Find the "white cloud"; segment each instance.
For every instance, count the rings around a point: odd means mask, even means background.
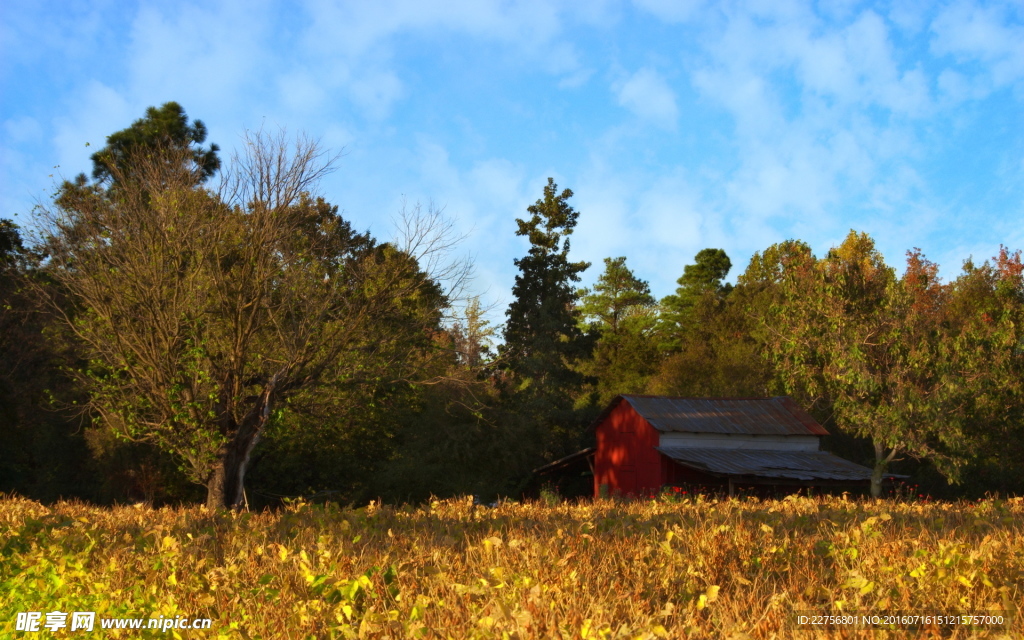
[[[288,73],[280,75],[276,80],[277,92],[284,106],[294,113],[307,115],[322,110],[328,100],[328,94],[322,82],[311,73],[302,68],[297,68]]]
[[[642,119],[653,123],[660,127],[671,130],[675,128],[678,115],[675,93],[657,71],[649,68],[642,68],[622,83],[613,87],[619,104],[629,110]]]
[[[354,142],[354,134],[346,127],[337,123],[327,125],[319,142],[331,153],[339,153],[343,154],[347,153],[347,148]]]
[[[676,255],[683,254],[688,261],[702,247],[714,242],[715,230],[707,228],[711,218],[702,214],[703,207],[696,192],[686,182],[675,176],[669,176],[657,182],[640,194],[634,222],[642,224],[641,233],[657,248],[656,253],[662,253],[669,249]],[[680,267],[676,277],[682,274]]]
[[[559,82],[558,87],[564,89],[574,89],[582,86],[593,76],[593,71],[589,69],[582,69],[580,70],[565,76]]]
[[[389,0],[378,2],[334,2],[326,0],[313,0],[305,4],[316,25],[306,34],[309,46],[325,51],[341,51],[357,56],[372,50],[382,41],[395,36],[433,30],[466,33],[471,35],[530,45],[548,41],[560,28],[557,5],[543,0],[532,0],[510,3],[493,0],[454,0],[442,3],[431,3],[418,0]]]
[[[989,93],[990,86],[988,81],[974,76],[970,76],[952,69],[943,69],[938,76],[936,82],[938,93],[945,106],[954,107],[963,101],[981,99]]]
[[[32,154],[32,150],[44,146],[43,128],[35,118],[25,116],[4,120],[2,130],[4,135],[0,144],[0,175],[8,177],[4,182],[5,188],[0,191],[0,218],[9,218],[28,213],[30,207],[25,205],[26,199],[30,200],[38,195],[28,190],[27,185],[39,185],[47,183],[42,179],[53,171],[51,167],[40,166]],[[25,223],[23,219],[17,219],[17,224]]]
[[[919,149],[912,121],[935,110],[926,75],[916,66],[900,65],[885,22],[870,8],[857,13],[853,5],[843,4],[835,9],[842,21],[826,22],[800,5],[783,6],[761,5],[758,20],[740,10],[731,11],[720,33],[706,35],[706,58],[693,68],[693,86],[706,97],[722,105],[735,120],[739,167],[725,179],[726,189],[718,206],[739,216],[732,226],[771,224],[788,232],[830,228],[843,212],[870,198],[884,199],[897,193],[891,189],[874,189],[893,174],[914,177],[910,162]]]
[[[5,111],[4,181],[19,188],[28,170],[45,176],[58,161],[68,175],[89,170],[89,155],[108,135],[142,116],[145,107],[174,99],[205,121],[227,157],[241,127],[282,126],[322,136],[326,148],[348,152],[323,189],[357,225],[383,237],[404,193],[411,204],[434,202],[456,218],[478,260],[480,287],[506,297],[526,241],[515,236],[515,220],[538,197],[547,175],[564,175],[582,214],[572,253],[600,267],[602,257],[628,255],[632,267],[663,296],[698,249],[725,247],[741,271],[746,254],[788,237],[801,237],[822,251],[853,226],[892,237],[878,242],[898,262],[905,244],[964,230],[963,247],[985,246],[983,235],[952,219],[947,194],[973,199],[972,187],[936,185],[957,169],[956,151],[942,157],[953,133],[975,156],[999,157],[983,168],[1010,194],[992,206],[1014,221],[1024,159],[995,136],[980,150],[972,134],[989,112],[1000,111],[1007,130],[1024,88],[1021,12],[1010,4],[887,0],[882,3],[786,0],[605,0],[485,0],[361,2],[314,0],[293,6],[278,0],[191,2],[172,8],[147,0],[126,10],[110,0],[103,12],[79,6],[50,26],[35,9],[0,27],[0,39],[14,69],[31,68],[55,86],[45,91],[56,99]],[[991,219],[994,214],[962,205],[966,219]],[[13,105],[22,76],[13,74],[7,92]],[[611,86],[591,81],[626,68]],[[1009,85],[1017,102],[993,94]],[[444,103],[454,82],[460,102]],[[991,97],[991,102],[955,109],[964,102]]]
[[[820,0],[817,4],[819,12],[833,20],[842,21],[849,19],[856,11],[858,5],[862,4],[862,0]]]
[[[685,22],[695,17],[707,4],[706,0],[632,0],[635,5],[666,22]]]
[[[177,5],[161,9],[153,5],[143,5],[134,19],[129,56],[130,74],[128,88],[131,94],[147,104],[159,104],[169,100],[179,101],[187,108],[202,112],[222,111],[239,106],[272,89],[275,44],[270,38],[273,32],[272,15],[266,4],[229,0],[211,5]]]
[[[111,9],[122,11],[122,6],[112,7],[114,0],[97,0],[93,2],[65,2],[56,7],[37,1],[20,2],[16,0],[6,0],[0,10],[0,49],[6,65],[22,64],[40,66],[48,64],[54,56],[69,65],[74,65],[78,60],[91,57],[110,44],[109,39],[116,22],[111,20]]]
[[[418,0],[389,0],[381,2],[335,2],[327,0],[310,0],[304,4],[311,25],[299,34],[299,40],[307,72],[314,73],[331,90],[352,99],[372,121],[387,116],[396,102],[411,95],[406,89],[406,83],[392,61],[397,57],[429,57],[450,44],[453,35],[468,38],[467,47],[497,43],[518,65],[534,67],[562,79],[562,87],[571,88],[584,84],[593,71],[586,69],[573,42],[557,37],[563,29],[562,13],[570,13],[564,2],[532,0],[511,3],[498,0],[458,0],[442,3],[431,3]],[[607,22],[608,11],[602,6],[572,13],[574,17],[597,23]]]
[[[932,153],[940,150],[944,140],[935,137],[936,116],[960,117],[948,108],[966,96],[977,96],[985,87],[976,74],[935,68],[934,61],[920,56],[905,40],[927,24],[929,7],[911,3],[891,9],[902,24],[884,21],[874,7],[842,2],[817,13],[804,3],[722,3],[715,14],[695,25],[697,38],[681,47],[691,84],[706,104],[719,106],[735,125],[732,134],[723,136],[723,157],[735,157],[734,166],[716,162],[722,173],[703,175],[695,184],[706,184],[697,197],[683,200],[702,213],[703,246],[715,246],[706,231],[709,219],[714,221],[726,250],[754,251],[789,237],[800,237],[822,251],[852,226],[875,235],[883,252],[898,265],[909,242],[927,248],[928,240],[940,237],[951,228],[941,222],[950,207],[937,196],[935,181],[922,175]],[[993,50],[981,53],[965,44],[962,48],[1010,70],[1022,37],[1013,39],[1003,13],[987,13],[991,28],[1000,25]]]
[[[18,144],[31,143],[38,144],[43,131],[41,125],[35,118],[28,116],[22,116],[6,120],[3,124],[3,130],[5,135],[9,141]]]
[[[892,0],[887,16],[890,21],[899,28],[909,34],[918,34],[926,25],[928,9],[934,4],[928,0]]]
[[[103,83],[91,81],[73,98],[75,107],[68,112],[74,115],[57,118],[54,124],[55,131],[54,142],[57,160],[68,177],[91,170],[90,155],[106,144],[106,136],[124,128],[143,115],[144,107],[130,104],[121,93]]]
[[[726,218],[684,169],[672,169],[657,177],[640,171],[607,166],[601,159],[592,160],[591,165],[576,179],[578,188],[574,205],[581,214],[572,247],[574,257],[593,263],[584,277],[584,286],[593,283],[601,273],[604,257],[626,256],[635,274],[649,282],[654,295],[659,298],[673,292],[686,264],[690,264],[698,251],[708,247],[736,246],[736,235],[745,236],[749,227],[736,232],[726,228]],[[756,233],[757,244],[765,237]]]
[[[523,254],[523,240],[515,235],[515,219],[526,216],[526,207],[541,196],[540,180],[528,180],[523,166],[504,158],[494,157],[479,160],[465,167],[455,166],[446,147],[425,136],[419,136],[414,156],[408,158],[410,165],[403,184],[389,184],[389,189],[399,191],[400,195],[392,202],[391,211],[397,211],[403,206],[430,205],[443,209],[445,215],[453,220],[460,234],[466,235],[461,249],[475,257],[476,275],[473,290],[484,295],[486,305],[493,300],[500,305],[492,315],[492,321],[504,321],[500,314],[508,302],[505,298],[514,281],[513,258]]]
[[[376,73],[364,75],[356,78],[351,82],[351,91],[353,100],[359,105],[370,119],[377,120],[383,120],[388,116],[392,105],[403,95],[403,87],[401,82],[392,71],[381,70]]]
[[[1019,5],[999,4],[980,6],[959,2],[942,9],[932,24],[933,39],[932,50],[939,55],[950,54],[962,61],[981,62],[994,87],[1000,87],[1016,83],[1024,78],[1024,26],[1020,21],[1024,13]],[[1017,19],[1016,25],[1011,21],[1011,17],[1015,12]]]

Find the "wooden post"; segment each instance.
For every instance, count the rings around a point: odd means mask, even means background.
[[[728,480],[728,493],[730,498],[735,496],[734,495],[734,486],[733,477],[729,475]]]

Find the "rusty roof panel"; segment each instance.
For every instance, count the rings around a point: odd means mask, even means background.
[[[828,435],[827,431],[793,401],[787,397],[755,398],[680,398],[633,395],[625,395],[621,398],[626,400],[639,414],[657,430],[682,432],[765,435]]]
[[[872,470],[823,451],[785,451],[687,448],[677,447],[659,447],[656,449],[675,461],[692,468],[716,474],[732,476],[752,476],[806,480],[824,480],[855,481],[871,480]],[[886,477],[899,477],[888,473]]]
[[[532,473],[545,473],[570,464],[576,461],[592,455],[596,452],[596,447],[589,447],[582,450],[564,457],[542,466],[533,470]]]

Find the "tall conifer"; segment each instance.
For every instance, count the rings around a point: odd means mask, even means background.
[[[507,374],[513,385],[511,391],[518,414],[546,432],[544,454],[553,455],[575,446],[576,419],[573,410],[575,397],[585,381],[585,376],[576,369],[577,364],[589,356],[593,343],[580,328],[580,312],[577,307],[578,293],[574,283],[580,282],[580,274],[590,266],[588,262],[571,262],[568,257],[570,246],[568,237],[572,234],[579,214],[568,202],[574,193],[567,188],[559,194],[554,180],[549,178],[543,197],[527,209],[530,216],[527,220],[518,219],[517,235],[528,237],[531,245],[527,255],[513,262],[520,270],[513,288],[514,298],[507,311],[507,321],[500,353]]]

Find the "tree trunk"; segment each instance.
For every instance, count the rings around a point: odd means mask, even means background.
[[[207,483],[207,495],[206,506],[209,511],[218,511],[225,508],[224,493],[224,484],[225,470],[223,464],[218,463],[211,473]]]
[[[870,491],[872,498],[880,498],[882,494],[882,486],[887,468],[890,463],[896,455],[898,448],[894,446],[886,456],[884,443],[878,441],[874,441],[875,455],[875,464],[873,470],[871,480]]]
[[[277,374],[268,384],[257,404],[245,417],[234,433],[233,437],[221,448],[216,466],[207,483],[207,507],[212,510],[229,509],[240,509],[244,503],[244,479],[253,449],[258,442],[269,419],[273,392],[276,386]]]
[[[249,456],[258,439],[258,434],[251,433],[243,436],[243,432],[252,430],[240,429],[235,436],[221,448],[216,465],[207,483],[207,507],[212,510],[231,509],[240,509],[243,505],[244,476],[249,462]]]

